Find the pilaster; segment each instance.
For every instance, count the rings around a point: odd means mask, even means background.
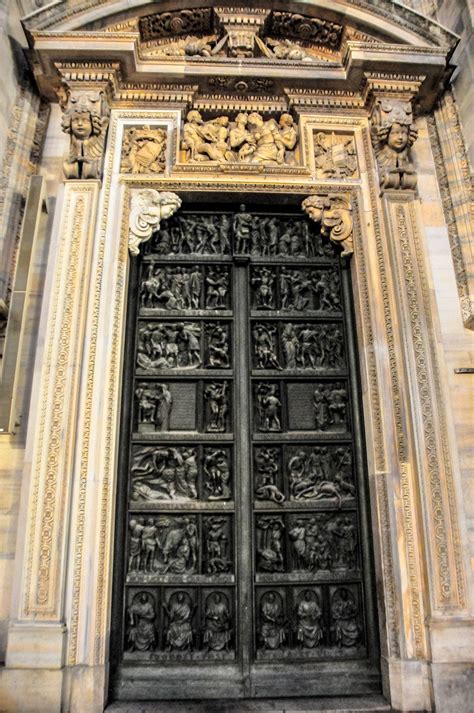
[[[7,667],[58,669],[63,665],[65,645],[64,611],[63,606],[66,572],[66,553],[69,528],[69,506],[73,464],[76,442],[77,409],[88,285],[91,267],[92,238],[94,230],[100,184],[98,180],[84,181],[71,180],[66,183],[52,241],[56,248],[52,255],[49,269],[51,276],[51,302],[41,321],[44,329],[44,351],[33,389],[33,403],[37,403],[36,422],[32,423],[29,435],[32,458],[27,471],[30,479],[29,496],[23,507],[26,529],[24,534],[22,579],[17,583],[15,617],[8,636]]]

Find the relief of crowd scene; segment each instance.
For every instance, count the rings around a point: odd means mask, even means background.
[[[141,369],[147,371],[178,369],[184,369],[188,370],[201,368],[224,369],[230,368],[229,337],[229,325],[215,322],[208,323],[200,322],[149,322],[140,324],[138,332],[137,357],[137,366]]]
[[[188,311],[201,309],[212,310],[220,310],[229,308],[229,298],[230,278],[229,269],[224,267],[208,267],[198,266],[192,267],[172,266],[164,266],[152,261],[144,266],[143,275],[140,285],[140,310],[156,309],[172,311],[184,310]]]
[[[182,577],[188,575],[216,575],[230,572],[232,568],[231,535],[231,524],[228,516],[210,515],[206,516],[188,515],[179,516],[161,515],[156,516],[131,514],[129,522],[127,582],[151,582],[162,576],[173,579],[173,576]]]
[[[322,238],[315,223],[311,223],[302,216],[279,215],[250,212],[243,203],[235,213],[213,213],[191,214],[184,211],[161,222],[160,230],[154,233],[151,239],[145,246],[145,253],[165,256],[184,255],[249,255],[257,257],[326,258],[335,258],[335,248],[326,238]],[[320,286],[316,289],[324,292],[324,286]]]

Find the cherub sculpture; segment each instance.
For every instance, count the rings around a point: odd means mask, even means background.
[[[413,120],[412,108],[410,103],[391,99],[381,99],[376,104],[373,116],[372,136],[378,163],[381,189],[412,189],[416,187],[417,179],[414,167],[410,160],[409,151],[417,137],[417,130]]]
[[[100,179],[102,161],[108,123],[108,109],[102,92],[79,92],[75,94],[69,94],[62,121],[62,130],[71,136],[69,154],[63,165],[64,172],[66,179]]]

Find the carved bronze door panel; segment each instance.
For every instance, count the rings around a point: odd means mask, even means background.
[[[130,699],[356,694],[378,690],[377,637],[372,598],[371,558],[366,507],[366,488],[348,267],[335,249],[302,214],[256,206],[218,209],[183,210],[167,221],[147,245],[131,274],[122,438],[122,494],[118,498],[116,576],[112,646],[112,695]]]

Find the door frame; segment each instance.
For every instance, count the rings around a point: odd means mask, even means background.
[[[176,192],[184,199],[196,193],[212,198],[213,193],[294,195],[300,198],[317,193],[351,195],[355,254],[351,266],[354,307],[357,325],[374,548],[384,690],[396,708],[430,709],[430,639],[453,635],[464,625],[451,622],[468,615],[464,555],[461,543],[462,511],[453,427],[442,373],[443,360],[438,342],[438,327],[419,199],[409,191],[380,195],[367,117],[318,113],[300,115],[300,136],[303,167],[297,171],[253,172],[236,176],[204,167],[202,173],[172,169],[178,153],[181,110],[112,109],[102,186],[96,181],[67,182],[58,198],[42,323],[47,349],[39,345],[28,449],[32,459],[26,459],[22,508],[27,526],[18,536],[19,564],[14,596],[13,621],[9,634],[9,652],[24,651],[25,633],[48,643],[44,659],[22,659],[22,667],[64,669],[70,700],[84,700],[85,679],[91,710],[101,710],[107,697],[110,654],[111,604],[116,482],[129,261],[128,257],[130,190],[136,186]],[[68,345],[74,344],[73,363],[79,377],[67,385],[72,401],[66,437],[70,459],[57,478],[46,480],[40,454],[55,459],[54,445],[43,448],[50,432],[40,413],[42,397],[63,379],[63,363],[48,356],[52,348],[69,359]],[[170,140],[167,169],[163,175],[139,180],[119,173],[124,128],[145,123],[167,127]],[[361,176],[355,181],[316,183],[311,174],[312,132],[318,128],[348,131],[354,137]],[[79,290],[82,312],[68,330],[61,329],[63,309],[72,288]],[[32,611],[29,601],[47,574],[52,608]],[[419,119],[420,137],[413,148],[415,164],[430,152],[425,119]],[[90,250],[79,255],[73,284],[68,282],[72,264],[66,249],[90,239]],[[46,570],[33,565],[34,552],[40,547],[62,553],[60,558],[45,560]],[[53,535],[49,529],[49,502],[55,503]],[[79,200],[82,213],[73,210]],[[88,189],[93,199],[86,205]]]

